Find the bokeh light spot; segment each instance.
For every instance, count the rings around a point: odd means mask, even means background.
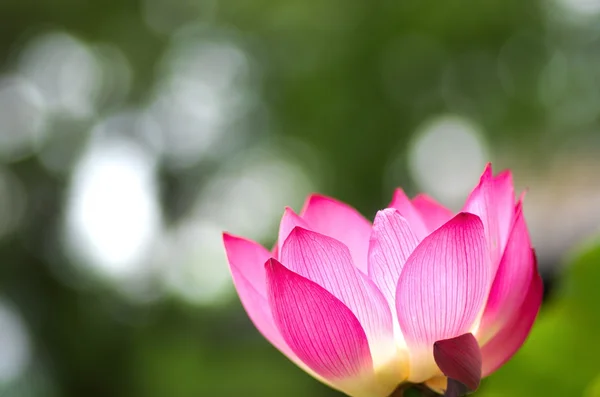
[[[464,199],[483,169],[488,158],[487,150],[480,129],[468,120],[456,115],[445,115],[425,122],[418,130],[409,149],[409,168],[412,176],[422,189],[431,194],[449,206],[454,206]]]
[[[163,136],[163,149],[167,164],[175,168],[193,166],[204,156],[218,156],[220,147],[240,131],[235,125],[248,105],[246,87],[249,66],[247,56],[244,51],[234,44],[225,40],[217,41],[200,39],[182,34],[165,56],[161,70],[162,76],[149,110],[160,126]]]
[[[4,160],[16,160],[32,154],[42,139],[45,131],[46,115],[45,101],[37,87],[28,80],[19,76],[5,76],[0,79],[0,157]]]
[[[162,240],[162,258],[165,284],[168,290],[191,302],[203,304],[213,304],[223,300],[232,290],[230,274],[222,242],[222,232],[226,231],[270,244],[276,237],[275,232],[286,205],[299,209],[306,196],[315,189],[315,181],[305,170],[301,163],[282,148],[273,146],[258,146],[235,158],[210,181],[200,194],[194,207],[181,223],[166,233]]]
[[[19,315],[8,302],[0,298],[0,384],[13,381],[20,377],[27,368],[31,360],[31,348],[28,330],[26,325]]]
[[[191,302],[201,304],[214,304],[218,303],[228,296],[234,290],[224,250],[222,246],[222,229],[217,225],[212,223],[192,220],[181,225],[171,232],[165,239],[163,274],[165,286],[168,290]]]
[[[160,226],[161,213],[158,205],[154,171],[154,159],[139,146],[132,141],[123,138],[107,137],[93,141],[76,168],[71,183],[66,215],[66,241],[71,252],[80,263],[91,266],[93,270],[103,276],[114,277],[118,279],[131,277],[144,270],[144,261],[150,253],[153,242]]]
[[[60,32],[52,32],[34,38],[25,47],[19,58],[19,71],[36,85],[43,95],[50,110],[75,117],[90,117],[95,111],[95,104],[98,90],[102,83],[102,71],[92,50],[80,40],[66,33]]]

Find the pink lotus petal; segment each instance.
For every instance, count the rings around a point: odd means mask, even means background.
[[[496,204],[496,211],[498,219],[499,237],[501,252],[503,252],[506,246],[512,226],[514,222],[515,208],[515,195],[512,174],[510,170],[505,170],[497,175],[494,179],[493,187]]]
[[[308,198],[300,215],[307,223],[310,230],[332,237],[341,242],[349,248],[352,256],[353,262],[363,273],[367,274],[367,260],[370,232],[371,234],[371,223],[353,208],[332,198],[319,195],[313,195]]]
[[[524,297],[523,292],[527,290],[533,276],[535,258],[531,248],[531,244],[522,209],[522,203],[518,202],[516,210],[515,221],[507,244],[489,295],[479,332],[480,338],[486,339],[490,336],[508,320],[512,314],[521,307]]]
[[[532,277],[530,286],[520,309],[515,311],[502,330],[498,333],[488,342],[482,347],[483,365],[483,376],[487,376],[492,373],[504,364],[515,354],[525,341],[528,336],[539,311],[542,302],[543,294],[543,282],[536,270],[535,275]]]
[[[375,218],[370,242],[369,259],[369,276],[375,283],[383,293],[391,307],[395,307],[396,288],[401,271],[407,259],[418,244],[418,240],[412,231],[406,219],[402,217],[396,209],[390,208],[378,212]]]
[[[495,275],[508,235],[512,222],[514,210],[514,193],[512,189],[512,178],[510,173],[505,173],[500,175],[495,179],[492,175],[492,171],[491,164],[488,163],[480,179],[479,185],[474,189],[468,198],[463,211],[472,213],[480,217],[484,225],[487,240],[491,259],[492,270],[491,277]]]
[[[388,207],[397,209],[400,213],[409,223],[413,231],[419,240],[419,241],[429,234],[429,231],[421,215],[401,188],[396,189],[392,200]]]
[[[270,257],[270,253],[263,247],[252,241],[224,233],[223,239],[234,283],[242,304],[251,320],[261,334],[279,350],[294,361],[298,361],[295,355],[284,341],[274,323],[267,298],[266,279],[264,264]]]
[[[424,194],[420,194],[413,198],[412,203],[413,205],[420,214],[429,232],[431,232],[435,230],[451,219],[453,215],[452,211],[451,211],[435,201],[434,199]]]
[[[482,222],[477,216],[466,213],[460,213],[451,220],[423,240],[411,255],[406,263],[400,276],[396,292],[396,307],[400,328],[411,352],[411,374],[409,380],[420,383],[431,377],[430,369],[432,364],[431,346],[437,341],[450,338],[469,332],[485,301],[489,277],[489,260]]]
[[[307,222],[298,215],[290,208],[286,207],[280,223],[279,233],[277,247],[278,245],[278,252],[281,253],[282,247],[285,241],[293,229],[298,226],[306,229],[311,230]]]
[[[357,318],[342,302],[317,284],[287,269],[273,258],[266,263],[267,280],[270,304],[276,324],[288,345],[303,362],[319,375],[333,382],[354,377],[373,370],[373,364],[366,335]]]
[[[490,341],[485,343],[481,349],[481,353],[483,357],[483,377],[488,376],[507,362],[519,349],[523,344],[527,338],[540,309],[544,295],[544,283],[537,270],[537,265],[534,261],[533,268],[533,275],[525,296],[523,303],[519,309],[513,312],[510,318],[503,327]]]
[[[442,372],[448,377],[458,381],[467,387],[469,391],[475,391],[479,386],[482,373],[482,355],[477,341],[472,333],[467,333],[457,337],[438,341],[434,343],[433,353],[436,363]]]
[[[340,242],[332,238],[304,229],[297,227],[290,234],[283,246],[281,254],[282,261],[288,269],[314,282],[331,293],[349,308],[358,319],[364,329],[371,346],[371,351],[376,364],[387,362],[395,353],[393,335],[393,325],[391,311],[382,294],[369,278],[353,266],[351,257],[348,248]]]

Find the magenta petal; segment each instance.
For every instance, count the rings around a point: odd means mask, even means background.
[[[514,193],[512,189],[512,179],[510,173],[500,174],[497,178],[493,178],[491,164],[488,163],[480,179],[480,183],[472,192],[468,198],[463,211],[472,213],[480,217],[484,225],[488,245],[490,253],[492,269],[491,277],[494,276],[498,267],[500,259],[506,243],[512,222],[514,211]]]
[[[298,215],[290,208],[286,207],[280,223],[277,246],[278,248],[278,252],[281,253],[282,247],[285,241],[291,232],[295,227],[301,227],[310,230],[310,228],[305,220]]]
[[[453,215],[452,211],[451,211],[435,201],[434,199],[424,194],[420,194],[413,198],[412,203],[420,214],[429,232],[431,232],[435,230],[451,219]]]
[[[542,302],[543,294],[543,281],[536,271],[532,278],[530,286],[520,309],[515,311],[503,328],[488,342],[482,347],[483,365],[483,376],[487,376],[499,368],[515,354],[525,341],[530,332],[539,311]]]
[[[424,381],[428,377],[426,372],[431,360],[429,350],[436,341],[455,337],[470,331],[485,301],[489,277],[489,260],[482,222],[476,215],[461,213],[423,240],[408,259],[400,276],[396,292],[396,309],[400,326],[411,353],[411,381]]]
[[[307,366],[326,379],[332,381],[355,377],[372,370],[373,364],[366,335],[357,318],[342,302],[317,284],[287,269],[274,259],[270,259],[266,264],[269,299],[275,322],[283,337],[293,351]]]
[[[502,253],[507,243],[512,226],[514,222],[515,208],[515,195],[512,174],[510,170],[505,170],[497,175],[494,179],[493,186],[497,216],[498,218],[499,236],[501,251]]]
[[[392,202],[387,206],[389,207],[397,209],[400,213],[409,223],[413,231],[419,240],[419,241],[429,234],[429,231],[421,215],[407,196],[402,189],[399,188],[395,190]]]
[[[286,241],[282,249],[281,255],[282,261],[288,269],[314,282],[331,293],[351,310],[358,319],[364,329],[371,346],[373,357],[377,364],[389,360],[394,354],[393,325],[391,311],[382,293],[369,278],[353,266],[351,257],[347,247],[335,239],[301,228],[295,228]]]
[[[354,264],[362,271],[367,274],[367,260],[370,232],[371,234],[371,224],[357,211],[353,208],[332,198],[319,195],[312,195],[307,200],[300,216],[307,222],[309,229],[327,236],[332,237],[341,242],[348,247],[351,253]]]
[[[522,202],[517,205],[515,220],[513,227],[489,295],[487,305],[484,312],[479,333],[485,338],[494,332],[506,322],[514,312],[520,310],[524,297],[524,291],[527,291],[533,276],[535,259],[522,209]]]
[[[270,254],[266,249],[255,242],[227,234],[223,234],[223,239],[235,287],[240,298],[241,302],[252,322],[265,338],[283,353],[293,360],[297,360],[292,352],[283,339],[274,323],[267,298],[266,279],[264,264],[266,260],[270,258]]]
[[[390,307],[395,307],[395,302],[396,288],[401,271],[407,259],[418,244],[418,240],[412,231],[408,222],[396,209],[390,208],[378,212],[375,218],[370,242],[369,259],[369,276],[380,289],[388,301]]]
[[[466,386],[471,391],[475,391],[479,386],[482,373],[482,355],[477,341],[472,333],[467,333],[457,337],[438,341],[434,343],[433,353],[435,361],[442,372],[448,377],[458,381]]]

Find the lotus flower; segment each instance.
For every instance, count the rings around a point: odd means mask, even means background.
[[[522,198],[515,202],[511,172],[506,171],[494,177],[489,164],[460,212],[456,215],[423,194],[410,199],[398,188],[389,206],[377,213],[372,224],[351,207],[333,199],[318,195],[311,195],[299,215],[288,208],[283,215],[275,248],[271,251],[252,241],[224,233],[224,242],[234,283],[245,310],[261,334],[291,360],[314,377],[347,395],[359,397],[385,397],[407,384],[423,384],[438,392],[456,388],[465,392],[477,389],[481,378],[490,374],[511,358],[524,342],[536,318],[542,299],[542,286],[522,209]]]

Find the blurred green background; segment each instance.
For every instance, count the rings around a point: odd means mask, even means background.
[[[547,288],[543,311],[525,348],[510,363],[484,382],[477,396],[600,396],[600,244],[600,165],[600,1],[596,0],[321,0],[317,2],[294,0],[1,0],[0,5],[0,397],[121,397],[338,396],[305,374],[270,346],[251,325],[233,290],[221,242],[222,229],[272,245],[284,205],[298,208],[311,190],[333,195],[355,206],[369,217],[388,203],[394,186],[402,186],[411,194],[423,190],[456,210],[475,184],[487,161],[514,171],[518,189],[528,188],[526,214]]]

